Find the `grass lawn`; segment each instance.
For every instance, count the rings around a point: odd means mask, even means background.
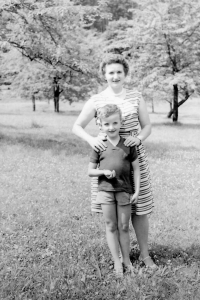
[[[113,264],[105,239],[105,230],[102,215],[90,213],[90,180],[87,175],[90,147],[85,143],[71,134],[71,128],[83,104],[76,104],[72,107],[61,102],[61,114],[54,113],[52,104],[43,103],[37,104],[37,111],[32,113],[30,103],[12,103],[0,102],[0,163],[1,167],[0,186],[1,193],[0,200],[0,299],[25,299],[29,300],[50,299],[92,299],[126,299],[151,300],[168,299],[173,300],[200,299],[200,173],[200,100],[194,99],[187,101],[179,111],[179,123],[174,124],[166,118],[168,107],[164,104],[157,105],[155,114],[150,114],[153,127],[152,134],[145,143],[148,154],[152,176],[155,201],[154,213],[150,217],[150,233],[149,238],[150,254],[159,267],[155,272],[149,272],[137,260],[139,252],[134,233],[131,227],[131,259],[135,268],[134,276],[125,275],[123,280],[116,280],[112,275]],[[86,129],[94,136],[98,131],[93,121]]]

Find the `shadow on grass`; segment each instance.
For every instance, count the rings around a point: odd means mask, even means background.
[[[74,135],[69,133],[58,136],[52,135],[52,137],[40,136],[39,137],[34,134],[28,133],[12,133],[6,134],[0,133],[0,142],[5,144],[14,145],[22,145],[26,147],[29,147],[42,150],[51,150],[54,155],[59,155],[62,151],[66,156],[80,154],[85,155],[89,155],[91,151],[90,146],[85,142],[78,138]],[[195,147],[177,147],[177,145],[169,145],[169,143],[155,143],[151,142],[146,144],[147,153],[149,157],[159,159],[175,159],[180,158],[180,152],[182,156],[186,155],[188,159],[196,154],[199,149]]]
[[[26,115],[32,113],[33,115],[43,113],[47,115],[52,114],[56,116],[62,115],[71,116],[78,116],[81,112],[81,110],[77,110],[59,111],[59,113],[53,111],[47,107],[41,107],[37,109],[36,109],[35,113],[31,108],[26,111],[22,110],[14,111],[0,111],[0,115],[8,115],[8,116],[12,115],[17,116]]]
[[[174,248],[171,246],[167,246],[163,245],[153,244],[151,247],[150,251],[150,255],[153,260],[158,266],[162,266],[171,265],[174,267],[177,267],[181,265],[186,265],[190,266],[194,262],[200,265],[200,245],[192,245],[192,246],[185,249],[184,250],[180,248]],[[140,254],[139,249],[136,243],[132,245],[132,248],[130,254],[130,258],[133,263],[138,260]],[[144,266],[144,265],[145,264],[141,263],[140,264]]]
[[[12,125],[5,125],[0,123],[0,128],[13,129],[17,129],[17,127]]]
[[[24,113],[18,112],[0,112],[0,115],[21,115]],[[3,126],[2,124],[1,126]]]
[[[71,111],[61,111],[57,114],[60,115],[58,114],[62,115],[77,116],[81,113],[81,110],[76,110],[78,111],[73,110]]]
[[[9,135],[1,134],[0,132],[0,143],[2,143],[12,145],[22,145],[26,147],[29,147],[42,150],[50,150],[52,151],[54,155],[58,155],[63,152],[66,156],[79,154],[86,155],[90,154],[91,150],[90,146],[85,142],[71,134],[62,135],[62,140],[60,137],[44,138],[29,134],[20,134],[13,136],[14,135]]]
[[[166,127],[177,128],[182,130],[189,129],[195,129],[200,128],[200,122],[198,124],[190,123],[185,124],[178,122],[175,123],[171,122],[172,123],[167,122],[164,122],[160,123],[152,123],[153,127],[159,127],[163,126]],[[200,121],[199,119],[195,118],[197,119],[193,119],[196,120]]]

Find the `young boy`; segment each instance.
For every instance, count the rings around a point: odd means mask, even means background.
[[[101,129],[107,136],[107,141],[105,142],[107,146],[106,150],[101,152],[97,152],[93,150],[90,160],[88,171],[89,176],[98,176],[98,188],[97,201],[101,204],[106,226],[106,235],[109,248],[113,257],[115,274],[119,277],[123,276],[123,265],[119,258],[119,245],[120,247],[124,266],[127,271],[132,271],[132,267],[129,256],[130,247],[129,228],[129,221],[131,213],[131,203],[137,203],[140,186],[140,175],[139,164],[135,147],[126,147],[124,144],[125,139],[119,136],[119,131],[122,124],[122,116],[121,111],[117,105],[110,104],[98,109],[97,114],[98,121]],[[135,189],[133,192],[132,181],[132,176],[131,174],[132,168],[134,173],[134,183]]]

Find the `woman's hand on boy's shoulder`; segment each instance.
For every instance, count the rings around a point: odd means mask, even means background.
[[[98,137],[93,137],[91,136],[89,140],[89,143],[92,148],[97,152],[102,151],[104,151],[107,147],[102,138],[103,137],[97,136]]]
[[[141,142],[139,138],[133,136],[129,136],[125,139],[124,144],[125,146],[129,147],[138,146]]]

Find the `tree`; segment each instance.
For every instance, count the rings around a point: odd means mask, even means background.
[[[200,55],[200,5],[199,1],[195,0],[190,1],[186,0],[172,1],[174,0],[158,0],[153,2],[148,0],[140,1],[140,8],[133,11],[133,18],[134,28],[136,32],[130,43],[131,47],[132,65],[132,77],[142,80],[143,86],[169,94],[173,91],[172,108],[168,116],[173,115],[173,121],[178,121],[178,107],[184,103],[199,87]]]
[[[173,121],[178,121],[178,107],[184,103],[194,92],[199,90],[200,84],[199,80],[200,64],[200,3],[196,0],[180,0],[176,1],[172,0],[158,0],[154,1],[148,0],[141,0],[132,10],[133,20],[122,20],[110,22],[104,35],[104,39],[107,47],[116,48],[120,48],[122,53],[130,62],[131,68],[129,84],[138,86],[151,98],[156,94],[160,98],[168,101],[172,107],[168,115],[170,118],[173,114]]]
[[[91,78],[90,74],[82,74],[78,72],[68,72],[59,71],[47,64],[31,61],[26,57],[22,56],[16,49],[11,49],[8,53],[4,54],[1,64],[0,75],[2,74],[2,84],[8,84],[11,94],[11,95],[26,99],[44,100],[54,99],[54,89],[54,77],[59,85],[59,92],[62,91],[62,100],[67,101],[71,104],[72,102],[86,99],[92,92],[98,88],[98,82],[95,77]],[[58,105],[56,108],[60,105],[58,101]]]
[[[1,64],[1,73],[4,80],[9,86],[11,93],[17,96],[24,98],[32,99],[32,95],[37,95],[37,99],[51,99],[53,92],[52,94],[51,88],[54,69],[52,68],[48,68],[47,64],[42,64],[37,62],[31,61],[26,57],[22,56],[15,48],[4,54]]]
[[[55,112],[59,112],[59,100],[60,94],[61,94],[63,90],[60,89],[59,80],[61,78],[54,77],[53,84],[54,101],[54,106]]]
[[[84,7],[79,5],[75,5],[69,0],[52,1],[17,0],[10,2],[3,0],[0,4],[0,14],[2,18],[1,27],[2,31],[1,38],[1,45],[6,43],[12,47],[16,48],[24,56],[33,62],[43,62],[49,71],[53,73],[53,78],[57,72],[63,81],[69,74],[75,79],[79,73],[79,81],[70,81],[65,84],[70,98],[70,91],[74,89],[73,83],[81,86],[85,83],[88,87],[88,82],[84,81],[88,76],[98,80],[97,63],[98,56],[95,54],[99,52],[99,44],[94,32],[86,30],[86,27],[93,23],[97,15],[105,16],[102,10],[103,1],[99,1],[98,6],[88,6]],[[95,82],[91,80],[90,88]],[[53,79],[50,84],[53,85]]]

